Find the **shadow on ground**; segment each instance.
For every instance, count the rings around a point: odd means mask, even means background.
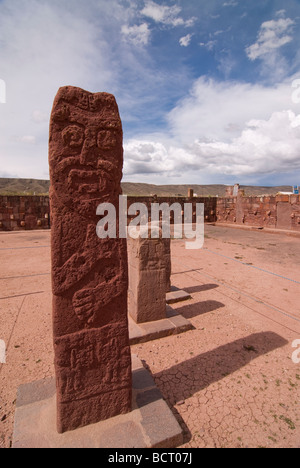
[[[217,284],[204,284],[202,285],[198,285],[189,287],[185,287],[184,290],[190,294],[204,292],[213,289],[217,288],[220,286]]]
[[[288,344],[288,342],[280,336],[272,332],[264,332],[251,335],[247,337],[240,339],[194,357],[188,360],[170,367],[170,368],[153,375],[156,384],[183,428],[186,442],[189,440],[190,431],[174,407],[177,403],[182,402],[191,397],[196,393],[208,387],[212,384],[239,370],[260,356],[267,354],[275,350]]]
[[[176,309],[176,313],[177,312],[185,318],[190,319],[197,316],[225,307],[225,304],[222,303],[214,300],[206,300],[208,301],[204,301],[194,304],[188,304]]]

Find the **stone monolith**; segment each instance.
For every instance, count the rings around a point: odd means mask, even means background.
[[[156,238],[138,236],[136,239],[129,235],[128,240],[129,283],[128,300],[129,313],[136,323],[142,323],[160,320],[166,318],[166,294],[170,288],[170,239],[163,239],[161,235],[161,230],[157,229],[160,235]]]
[[[128,271],[126,239],[98,239],[95,229],[100,218],[95,214],[99,203],[112,203],[118,211],[118,198],[121,193],[121,183],[123,165],[122,126],[117,105],[114,97],[106,93],[93,94],[75,87],[64,87],[59,90],[54,102],[50,124],[49,159],[51,184],[50,195],[51,199],[53,316],[55,363],[57,390],[57,428],[60,433],[98,422],[111,417],[131,411],[131,357],[129,343],[127,309]]]

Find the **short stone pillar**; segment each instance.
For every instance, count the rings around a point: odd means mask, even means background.
[[[155,238],[148,238],[146,239],[139,237],[135,239],[129,236],[127,241],[128,249],[129,277],[128,306],[129,313],[136,323],[142,323],[160,320],[166,318],[166,293],[170,286],[170,275],[171,271],[170,262],[170,239]]]
[[[131,411],[132,383],[127,308],[128,272],[126,239],[99,239],[95,230],[100,218],[95,214],[100,203],[112,203],[118,212],[123,162],[122,126],[115,98],[107,93],[90,93],[74,87],[65,87],[60,89],[55,99],[50,122],[50,137],[49,156],[51,187],[50,191],[51,209],[53,316],[54,345],[57,399],[57,428],[60,433],[98,422]]]

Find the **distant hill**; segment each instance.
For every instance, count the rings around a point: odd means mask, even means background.
[[[182,196],[186,197],[188,194],[188,189],[190,188],[194,190],[194,194],[200,197],[204,196],[204,197],[208,196],[215,197],[213,196],[225,197],[227,185],[196,185],[192,184],[188,185],[154,185],[139,183],[122,183],[122,185],[124,194],[138,196],[148,196],[156,194],[158,196]],[[265,187],[255,186],[240,186],[245,191],[245,195],[249,196],[275,195],[279,192],[290,192],[293,188],[289,186]]]
[[[153,195],[162,196],[187,196],[189,188],[193,189],[195,194],[200,197],[205,196],[225,196],[226,190],[226,185],[196,185],[192,184],[180,185],[153,185],[149,184],[124,182],[122,186],[124,194],[134,196],[149,196]],[[50,180],[25,179],[16,179],[0,178],[0,195],[47,195],[49,192]],[[292,190],[292,186],[263,187],[259,186],[241,186],[247,196],[276,195],[279,191],[288,192]]]
[[[49,192],[50,182],[49,180],[23,179],[5,178],[0,178],[0,195],[48,195]]]

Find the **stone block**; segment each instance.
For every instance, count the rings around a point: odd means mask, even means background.
[[[140,237],[136,239],[129,237],[128,242],[129,280],[129,288],[128,301],[129,313],[136,323],[148,322],[162,319],[166,317],[166,308],[165,304],[167,288],[167,277],[169,274],[169,268],[167,265],[170,254],[166,248],[167,242],[161,238],[154,239],[150,238],[144,239]]]
[[[130,413],[122,414],[98,423],[79,428],[73,431],[61,434],[57,433],[55,419],[55,393],[56,387],[54,379],[48,379],[20,386],[18,390],[14,426],[12,448],[114,448],[118,449],[123,448],[127,449],[138,448],[174,448],[180,446],[183,442],[183,432],[174,415],[163,398],[152,377],[137,357],[132,355],[132,409]]]

